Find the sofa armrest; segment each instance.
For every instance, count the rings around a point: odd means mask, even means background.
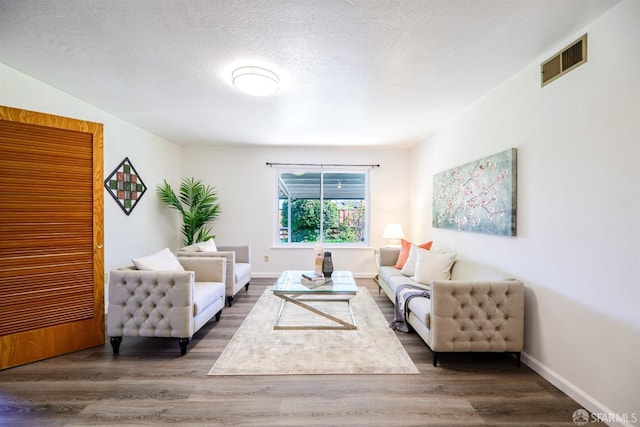
[[[128,269],[112,270],[109,275],[109,304],[107,320],[107,335],[112,336],[124,336],[174,337],[183,338],[190,337],[194,334],[193,312],[195,275],[193,271],[148,271]]]
[[[195,273],[195,282],[219,282],[224,283],[226,278],[226,259],[223,257],[206,257],[187,256],[183,257],[178,257],[178,260],[185,270],[192,271]]]
[[[378,267],[385,266],[394,266],[397,262],[400,250],[399,248],[392,248],[384,247],[377,250]]]
[[[234,245],[232,246],[219,246],[216,248],[220,251],[233,252],[235,253],[235,262],[240,263],[246,263],[251,264],[251,251],[249,245]]]
[[[431,282],[430,347],[435,352],[460,351],[519,352],[523,349],[524,323],[524,284],[517,280],[491,281],[452,281],[438,280]]]

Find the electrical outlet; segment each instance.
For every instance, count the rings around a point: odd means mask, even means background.
[[[264,256],[264,261],[267,262],[269,262],[269,256],[267,255]]]

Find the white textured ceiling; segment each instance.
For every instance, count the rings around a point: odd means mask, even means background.
[[[619,0],[152,0],[0,0],[0,58],[1,62],[177,144],[362,145],[409,145],[421,140],[518,71],[565,42]],[[279,73],[282,88],[274,97],[251,98],[236,91],[230,84],[232,69],[244,65],[260,65]]]

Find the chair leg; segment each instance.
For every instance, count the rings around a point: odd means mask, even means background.
[[[248,290],[250,283],[247,283],[245,286],[245,291],[249,291]]]
[[[120,336],[116,337],[111,337],[110,339],[110,343],[112,347],[113,351],[114,356],[115,355],[119,354],[119,350],[120,344],[122,341],[122,337]]]
[[[433,366],[435,367],[437,366],[438,356],[438,352],[432,352],[433,356]]]
[[[221,316],[222,310],[220,310],[220,311],[216,313],[215,317],[216,321],[219,321]]]
[[[521,362],[521,353],[519,352],[515,352],[517,353],[514,353],[516,360],[516,365],[519,369],[520,368]]]
[[[180,352],[181,350],[181,355],[185,355],[186,353],[187,347],[189,343],[190,339],[188,338],[180,338],[179,340]]]
[[[226,301],[227,299],[227,306],[230,307],[232,306],[233,302],[233,296],[227,296]]]

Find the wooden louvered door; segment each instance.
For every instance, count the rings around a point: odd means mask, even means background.
[[[102,183],[103,175],[103,128],[101,124],[0,106],[0,369],[11,367],[90,347],[104,344],[103,201]]]

